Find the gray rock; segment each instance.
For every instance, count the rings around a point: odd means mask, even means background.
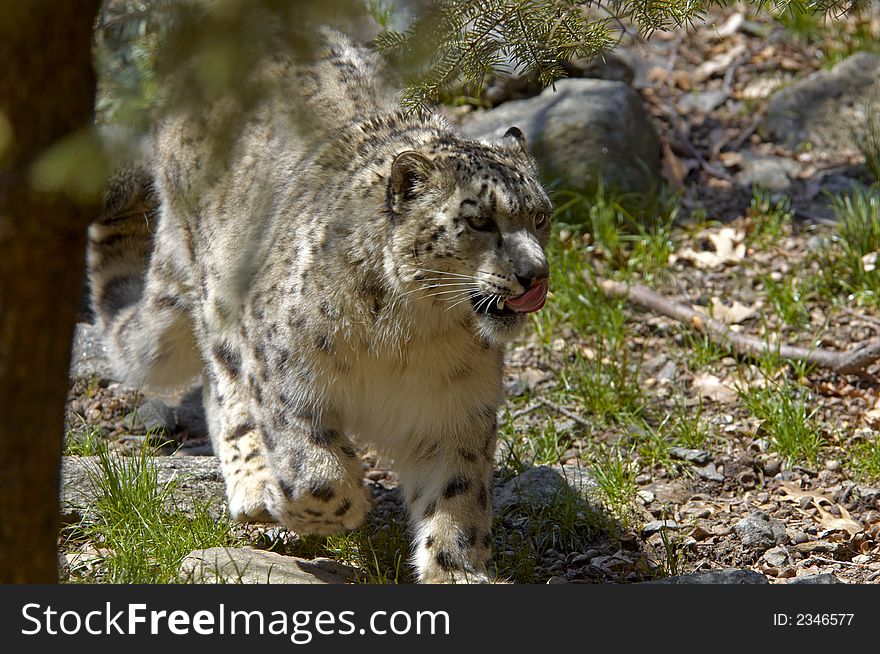
[[[769,566],[779,567],[785,565],[789,560],[789,555],[787,549],[781,546],[777,546],[770,549],[764,553],[763,558]]]
[[[173,433],[177,428],[177,418],[174,411],[158,398],[152,398],[144,403],[134,411],[123,417],[123,425],[133,433],[168,434]]]
[[[667,361],[659,371],[656,376],[657,381],[662,384],[666,384],[674,382],[677,375],[677,367],[675,361]]]
[[[768,580],[764,575],[750,570],[740,569],[724,569],[695,572],[691,574],[677,576],[646,582],[650,584],[763,584],[769,584]]]
[[[810,585],[840,584],[844,583],[831,573],[821,574],[795,578],[791,579],[787,584]]]
[[[818,71],[773,95],[769,102],[766,115],[759,129],[765,139],[782,143],[793,150],[807,143],[818,149],[831,151],[858,150],[858,127],[864,124],[866,113],[880,113],[880,55],[860,51],[828,70]]]
[[[682,526],[678,523],[670,520],[662,521],[664,520],[655,520],[645,523],[642,527],[641,531],[643,536],[647,536],[655,533],[660,532],[664,529],[671,530],[680,530]]]
[[[737,176],[738,182],[744,186],[755,186],[779,193],[787,191],[792,187],[792,179],[800,169],[799,163],[787,158],[768,155],[761,155],[747,150],[742,153],[741,171]]]
[[[496,512],[502,512],[514,507],[526,504],[537,505],[551,504],[561,492],[572,491],[587,501],[597,503],[597,483],[588,476],[585,470],[576,466],[541,466],[529,469],[500,486],[494,488],[494,505]]]
[[[631,64],[617,53],[613,52],[606,52],[591,58],[579,59],[563,64],[567,69],[568,77],[579,77],[623,82],[629,85],[633,83],[635,73]]]
[[[172,495],[173,507],[186,513],[192,514],[195,502],[208,505],[209,513],[216,519],[224,519],[226,506],[225,488],[217,457],[156,457],[150,462],[157,467],[157,479],[159,486],[175,481]],[[90,471],[97,471],[98,458],[66,456],[62,458],[62,486],[60,502],[61,512],[68,520],[91,510],[95,503],[96,492],[91,482]]]
[[[512,126],[518,126],[525,135],[531,151],[536,158],[546,179],[559,178],[563,185],[570,188],[584,188],[595,184],[600,174],[607,184],[626,190],[644,192],[646,188],[660,184],[660,149],[657,135],[638,93],[625,83],[598,79],[564,79],[556,82],[556,92],[550,87],[535,98],[508,102],[493,110],[469,113],[465,118],[461,129],[471,137],[493,140],[501,137]]]
[[[182,395],[178,404],[175,408],[175,413],[179,431],[185,431],[189,434],[190,438],[208,435],[208,429],[202,401],[202,388],[200,385],[191,389]]]
[[[277,584],[342,584],[352,579],[356,573],[354,569],[339,563],[325,559],[309,560],[246,547],[238,548],[213,548],[195,551],[186,556],[181,563],[179,573],[180,580],[194,583]]]
[[[785,526],[783,522],[759,510],[752,513],[734,525],[734,529],[745,547],[753,547],[765,550],[785,542],[788,538],[785,530]]]
[[[708,463],[712,455],[707,451],[681,447],[674,447],[669,450],[670,455],[675,458],[700,465],[704,465]]]
[[[707,113],[720,106],[727,100],[729,96],[728,92],[722,89],[716,89],[699,92],[694,92],[683,96],[681,100],[677,103],[677,107],[680,112],[685,114],[696,111]]]
[[[70,379],[82,379],[91,380],[96,378],[100,380],[112,381],[116,379],[103,338],[101,330],[97,326],[86,323],[78,323],[75,328],[69,373]]]
[[[715,464],[709,461],[705,466],[699,467],[695,467],[694,470],[699,476],[710,481],[723,482],[726,478],[717,471]]]

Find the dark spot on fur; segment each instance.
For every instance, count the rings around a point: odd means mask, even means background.
[[[340,449],[343,454],[351,458],[356,458],[357,454],[354,448],[348,445],[343,445]]]
[[[112,316],[136,302],[141,291],[141,280],[126,276],[113,278],[106,282],[101,288],[97,301],[98,310],[105,315]]]
[[[316,347],[321,350],[328,353],[332,352],[332,341],[329,336],[325,335],[321,335],[315,338],[315,343]]]
[[[459,455],[464,459],[469,462],[476,462],[478,458],[478,454],[473,451],[469,450],[465,448],[459,448],[458,451]]]
[[[340,517],[344,515],[348,512],[351,507],[351,502],[347,499],[345,499],[334,512],[335,517]]]
[[[466,478],[459,476],[450,480],[447,484],[443,492],[444,497],[447,499],[453,498],[466,492],[470,486],[471,482]]]
[[[453,567],[453,563],[451,554],[447,550],[442,550],[436,555],[435,559],[439,567],[443,570],[449,572]]]
[[[163,294],[154,298],[153,302],[157,308],[177,310],[181,308],[182,300],[179,296],[174,296]]]
[[[228,344],[216,343],[212,349],[212,353],[219,366],[225,371],[227,375],[233,379],[238,379],[241,371],[241,358],[239,354],[233,350]]]
[[[485,483],[481,484],[481,485],[477,495],[477,500],[481,510],[486,511],[489,507],[489,496],[488,489]]]
[[[486,532],[482,538],[482,545],[486,548],[490,548],[493,544],[493,540],[491,532]]]
[[[438,500],[434,499],[427,505],[423,512],[423,518],[431,518],[435,514],[437,507],[437,501]]]
[[[328,447],[339,437],[339,433],[335,430],[331,428],[326,428],[316,427],[311,430],[309,434],[311,442],[316,445],[322,447]]]
[[[430,549],[433,545],[435,541],[435,537],[430,535],[426,537],[425,542],[424,544],[427,549]]]
[[[458,535],[456,542],[459,548],[464,549],[469,549],[475,547],[477,540],[477,529],[475,526],[471,526],[463,533]]]
[[[254,429],[254,424],[249,421],[239,425],[230,433],[229,438],[232,439],[238,439],[242,437],[246,434]]]
[[[312,509],[305,509],[305,513],[311,516],[316,517],[320,517],[324,514],[319,511],[316,511]]]
[[[327,502],[335,497],[335,491],[329,483],[325,482],[314,482],[311,486],[309,491],[312,496],[322,501]]]

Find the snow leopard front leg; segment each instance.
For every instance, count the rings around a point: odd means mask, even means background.
[[[445,434],[435,434],[418,440],[410,455],[399,462],[400,475],[404,488],[414,534],[413,561],[421,583],[487,583],[486,564],[491,552],[493,458],[496,440],[497,422],[494,407],[488,407],[473,417],[472,423],[464,434],[458,428]]]

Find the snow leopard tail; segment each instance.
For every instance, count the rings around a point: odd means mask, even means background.
[[[99,322],[108,327],[124,309],[137,303],[142,296],[156,221],[158,205],[150,173],[145,168],[133,167],[117,171],[110,180],[104,194],[102,211],[98,220],[90,226],[88,246],[88,270],[91,286],[92,305]]]
[[[178,277],[171,273],[168,262],[153,252],[159,226],[159,201],[152,174],[146,167],[132,166],[117,171],[110,180],[104,194],[102,212],[89,229],[87,259],[92,305],[107,348],[119,379],[136,387],[163,389],[180,387],[202,371],[201,359],[194,347],[191,318],[186,303],[186,294]]]

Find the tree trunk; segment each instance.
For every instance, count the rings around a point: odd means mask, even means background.
[[[0,507],[0,583],[54,583],[57,579],[58,498],[64,410],[72,335],[84,261],[86,229],[92,212],[60,193],[37,192],[28,181],[32,164],[50,145],[91,123],[95,86],[91,56],[91,33],[100,0],[0,0],[0,241]]]

